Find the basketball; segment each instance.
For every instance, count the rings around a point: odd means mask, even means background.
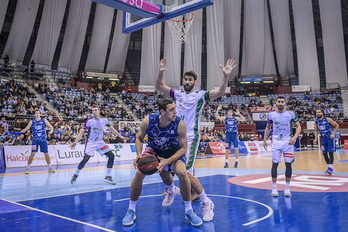
[[[138,170],[144,174],[146,175],[150,175],[154,174],[157,170],[156,168],[159,164],[159,160],[158,159],[155,155],[151,154],[145,154],[147,155],[143,155],[141,160],[139,161],[138,166]]]

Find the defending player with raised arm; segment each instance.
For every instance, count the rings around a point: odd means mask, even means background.
[[[162,206],[169,206],[173,203],[174,197],[181,192],[184,201],[185,209],[185,215],[190,221],[193,226],[199,226],[204,222],[193,212],[190,193],[191,187],[185,163],[185,154],[187,147],[186,125],[177,115],[175,104],[171,99],[164,99],[159,102],[159,113],[155,113],[148,116],[141,122],[141,126],[136,138],[136,150],[137,156],[134,161],[134,166],[136,167],[142,156],[150,153],[160,158],[160,162],[157,168],[163,181],[168,187],[169,195],[173,197],[164,199]],[[131,184],[129,206],[126,214],[122,221],[123,226],[131,226],[136,218],[136,205],[142,190],[143,181],[146,175],[137,170]],[[180,189],[174,185],[173,177],[170,172],[175,172],[179,179],[180,185]],[[143,141],[146,134],[148,135],[148,143],[143,153]]]
[[[196,194],[193,195],[192,200],[197,200],[198,198],[197,193],[201,199],[202,207],[204,212],[203,221],[211,221],[214,215],[213,211],[214,205],[212,201],[208,198],[202,186],[197,178],[193,174],[194,163],[197,152],[200,139],[200,134],[199,132],[201,116],[203,108],[205,102],[211,100],[218,98],[224,95],[228,84],[229,77],[236,65],[234,59],[228,59],[225,66],[220,65],[223,76],[218,90],[205,91],[205,90],[196,91],[194,88],[197,81],[197,74],[193,71],[185,71],[183,78],[183,82],[184,90],[173,89],[164,84],[164,73],[167,69],[165,66],[167,62],[167,58],[163,58],[160,62],[159,66],[159,70],[156,82],[156,86],[157,90],[172,98],[176,103],[178,114],[185,123],[187,128],[188,146],[186,153],[186,169],[189,173],[192,188]]]
[[[115,185],[117,183],[112,180],[111,174],[115,156],[108,145],[103,141],[103,131],[105,126],[109,128],[111,132],[122,139],[125,139],[113,127],[106,118],[102,118],[100,114],[100,110],[98,106],[92,106],[92,111],[93,117],[86,120],[83,127],[80,131],[75,140],[71,145],[71,149],[74,149],[77,144],[86,132],[87,132],[85,143],[84,156],[78,167],[71,180],[71,184],[75,183],[78,176],[83,168],[90,158],[94,156],[96,151],[101,155],[106,155],[108,158],[106,176],[104,182]]]
[[[218,105],[215,115],[215,118],[221,121],[224,121],[225,125],[226,136],[225,141],[226,145],[225,152],[225,164],[224,168],[228,168],[229,167],[228,163],[229,151],[230,149],[233,154],[232,147],[233,144],[236,161],[234,165],[235,168],[239,167],[238,166],[238,160],[239,154],[238,141],[239,143],[238,136],[238,129],[237,122],[239,122],[246,121],[245,117],[240,113],[239,109],[235,109],[235,115],[233,109],[228,109],[227,114],[227,116],[223,117],[219,115],[219,111],[222,109],[222,105]]]
[[[271,196],[277,197],[279,196],[277,186],[277,170],[278,166],[281,161],[281,158],[283,155],[286,168],[285,174],[286,178],[286,182],[284,192],[284,196],[291,197],[290,186],[290,182],[292,174],[292,163],[294,160],[294,145],[301,131],[301,127],[295,112],[291,110],[287,110],[285,106],[286,104],[284,96],[278,96],[275,103],[276,105],[276,109],[268,114],[268,119],[266,128],[265,128],[263,144],[264,148],[267,149],[267,140],[269,136],[271,128],[273,132],[272,137],[272,167],[271,171],[272,181],[272,191]],[[293,136],[292,129],[294,125],[296,127],[296,131]]]
[[[54,127],[49,123],[47,119],[43,118],[41,118],[41,114],[40,110],[36,109],[34,115],[34,119],[29,121],[28,125],[22,130],[19,132],[24,133],[31,128],[31,132],[33,136],[32,143],[32,149],[31,154],[28,160],[28,163],[26,169],[25,174],[29,174],[30,170],[30,166],[36,153],[38,152],[38,148],[40,147],[40,151],[44,153],[45,159],[48,165],[48,172],[51,173],[55,173],[51,166],[51,162],[50,157],[48,153],[48,147],[46,131],[46,126],[50,129],[48,133],[52,135]]]
[[[318,134],[320,133],[322,140],[321,145],[322,143],[322,150],[324,158],[328,166],[328,168],[325,173],[330,174],[332,174],[334,170],[333,167],[334,158],[334,154],[333,154],[336,149],[335,142],[334,138],[339,129],[339,125],[329,117],[325,117],[322,109],[318,109],[316,110],[315,131],[315,138],[313,142],[315,144],[319,143],[318,142]]]

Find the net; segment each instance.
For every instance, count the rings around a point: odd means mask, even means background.
[[[192,24],[195,14],[192,12],[190,12],[183,15],[178,16],[172,19],[170,19],[166,21],[168,24],[171,31],[172,38],[172,42],[177,43],[185,43],[187,38],[187,33],[189,30]]]

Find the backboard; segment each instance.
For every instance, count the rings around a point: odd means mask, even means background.
[[[98,3],[123,11],[123,33],[130,33],[141,29],[148,26],[159,23],[166,20],[171,19],[176,17],[208,6],[213,4],[215,0],[90,0]]]

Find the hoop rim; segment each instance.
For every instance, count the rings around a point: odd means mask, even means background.
[[[187,22],[193,20],[195,16],[195,13],[193,12],[189,12],[190,15],[191,13],[191,17],[187,19],[183,20],[170,19],[167,21],[178,22]]]

